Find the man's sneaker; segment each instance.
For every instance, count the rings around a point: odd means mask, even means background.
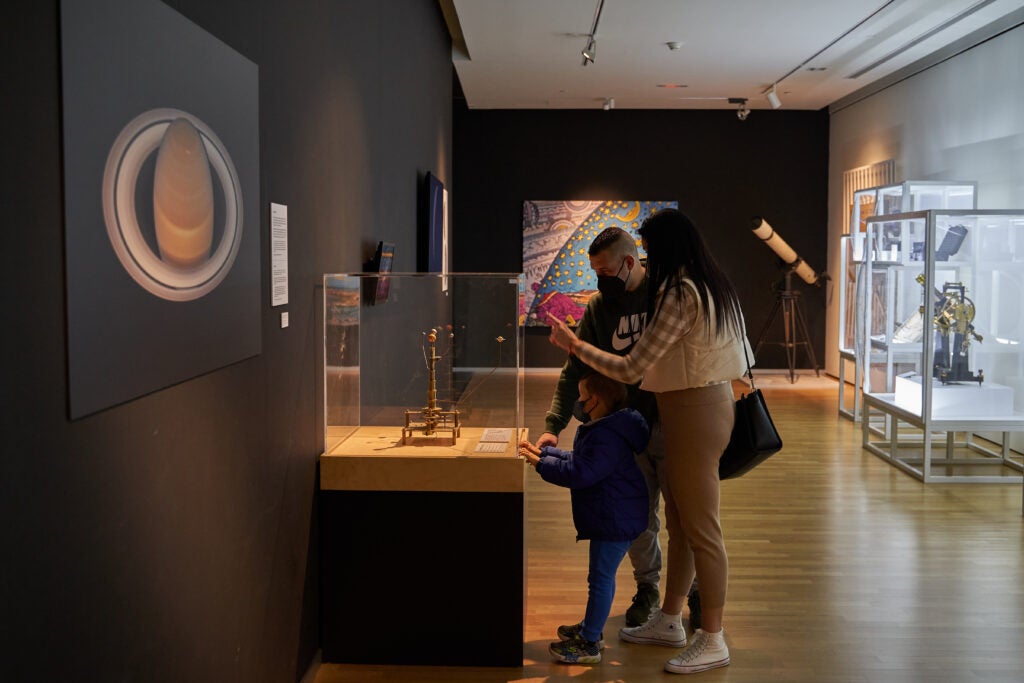
[[[665,670],[672,673],[686,674],[700,672],[729,665],[730,661],[729,652],[724,640],[723,632],[709,633],[702,630],[697,630],[687,646],[680,654],[665,663]]]
[[[700,595],[697,586],[693,585],[688,593],[687,599],[690,615],[689,620],[689,624],[691,632],[695,632],[701,628],[701,606]]]
[[[571,639],[554,642],[549,645],[549,653],[559,662],[574,664],[596,664],[600,662],[602,648],[598,642],[584,640],[581,636]]]
[[[562,625],[557,628],[557,635],[561,641],[565,641],[573,639],[582,638],[582,622],[572,625]],[[598,646],[603,649],[605,644],[603,638],[603,632],[599,634]]]
[[[651,616],[653,610],[659,605],[660,595],[656,585],[648,583],[640,583],[632,600],[632,604],[626,611],[625,619],[627,627],[636,627],[645,624]]]
[[[673,647],[683,647],[686,643],[686,636],[680,615],[666,615],[659,609],[655,609],[650,619],[643,625],[631,628],[624,628],[620,630],[620,638],[628,642],[662,645]]]

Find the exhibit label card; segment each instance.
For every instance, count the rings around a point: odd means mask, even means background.
[[[271,245],[272,249],[271,268],[272,273],[271,284],[272,306],[288,304],[288,225],[287,206],[271,202]]]

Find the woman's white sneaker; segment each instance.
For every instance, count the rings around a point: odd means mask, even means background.
[[[666,615],[659,609],[655,609],[647,623],[636,627],[622,628],[619,633],[621,639],[628,642],[678,647],[685,645],[686,641],[686,636],[682,621],[682,615]]]
[[[665,664],[665,670],[672,673],[684,674],[695,673],[726,666],[730,663],[729,651],[725,643],[722,630],[716,633],[708,633],[701,629],[697,629],[689,643],[683,651]]]

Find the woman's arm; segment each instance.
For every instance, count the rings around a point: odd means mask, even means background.
[[[685,296],[680,304],[678,290],[674,289],[667,293],[654,322],[647,325],[641,337],[628,354],[621,356],[607,352],[577,338],[568,327],[559,321],[551,320],[552,327],[551,342],[575,354],[585,363],[601,373],[620,381],[634,383],[642,378],[644,371],[671,348],[683,336],[691,330],[697,313],[695,296]]]

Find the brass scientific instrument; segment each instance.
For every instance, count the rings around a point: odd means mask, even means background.
[[[981,344],[983,337],[974,330],[973,321],[976,311],[973,301],[965,295],[966,287],[962,282],[946,282],[941,291],[934,289],[933,318],[935,329],[935,341],[933,377],[944,384],[953,382],[976,381],[980,384],[984,381],[983,371],[979,369],[977,375],[971,372],[968,365],[968,352],[972,338]],[[924,287],[925,280],[924,275],[920,273],[915,280]],[[922,315],[926,312],[923,304],[920,309]]]
[[[429,347],[429,356],[425,353],[424,358],[428,371],[427,405],[420,410],[405,410],[405,425],[402,431],[402,440],[403,446],[412,443],[414,433],[418,432],[427,437],[433,437],[438,434],[451,434],[451,445],[455,445],[457,439],[460,435],[461,427],[458,409],[444,411],[438,407],[436,385],[436,364],[442,357],[437,354],[436,347],[438,336],[438,328],[432,328],[426,336]],[[448,337],[449,351],[454,340],[454,333],[450,332]]]

